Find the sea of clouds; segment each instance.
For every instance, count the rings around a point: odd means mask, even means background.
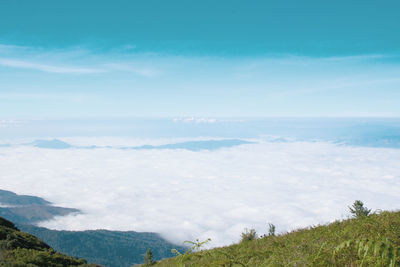
[[[271,142],[260,140],[255,144],[249,144],[212,151],[205,150],[196,152],[182,149],[122,150],[114,148],[53,150],[27,146],[0,147],[0,188],[22,194],[35,195],[46,199],[57,205],[80,209],[82,214],[61,217],[40,224],[45,227],[70,230],[99,229],[126,230],[158,232],[168,239],[178,243],[187,240],[212,238],[211,246],[225,245],[238,241],[244,228],[255,228],[260,235],[268,232],[268,223],[275,224],[279,233],[298,228],[346,218],[349,214],[348,207],[354,200],[360,199],[371,209],[395,210],[400,208],[400,150],[392,148],[353,147],[324,142]],[[63,139],[74,145],[114,145],[161,144],[168,143],[167,139],[150,140],[107,138],[73,138]]]

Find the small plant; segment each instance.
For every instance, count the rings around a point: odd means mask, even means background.
[[[150,266],[154,264],[155,262],[153,258],[153,255],[150,249],[149,248],[144,256],[144,265],[146,266]]]
[[[275,236],[276,228],[274,224],[270,223],[268,223],[269,227],[268,234],[268,236]]]
[[[179,266],[185,266],[185,262],[189,256],[192,253],[201,251],[204,246],[209,242],[212,240],[209,238],[204,241],[200,241],[199,239],[196,239],[196,241],[184,241],[184,243],[193,245],[183,254],[177,250],[176,249],[172,249],[171,252],[172,253],[176,255],[178,260]],[[198,256],[201,257],[201,255]]]
[[[244,242],[254,240],[258,238],[257,234],[255,230],[256,229],[252,229],[248,230],[246,227],[243,233],[242,231],[241,238],[241,242]]]
[[[199,239],[196,239],[196,241],[184,241],[184,243],[190,244],[192,245],[190,249],[189,248],[190,253],[193,252],[197,252],[201,251],[204,246],[212,240],[209,238],[204,241],[199,241]]]
[[[349,207],[350,211],[354,218],[359,218],[366,217],[370,214],[371,210],[372,209],[368,209],[365,207],[364,206],[363,202],[359,200],[357,200],[353,203],[352,207]]]

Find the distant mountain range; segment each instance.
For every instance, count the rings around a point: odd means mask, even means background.
[[[226,139],[222,140],[214,140],[194,141],[190,141],[178,143],[161,145],[156,146],[148,145],[139,146],[133,147],[121,147],[121,149],[132,149],[136,150],[145,149],[184,149],[192,151],[209,150],[215,150],[223,148],[227,148],[241,145],[246,144],[252,144],[255,142],[250,142],[245,140],[235,139]]]
[[[72,213],[77,213],[81,211],[74,209],[54,206],[48,201],[40,197],[24,195],[19,195],[9,191],[4,190],[0,190],[0,216],[12,221],[16,223],[20,229],[38,237],[58,251],[74,257],[84,258],[89,262],[111,267],[124,266],[129,266],[143,262],[143,256],[150,247],[152,251],[155,259],[160,259],[173,256],[170,250],[174,248],[183,251],[184,247],[170,243],[155,233],[143,233],[131,231],[113,231],[101,230],[79,231],[57,231],[33,225],[38,222],[51,219],[55,216],[63,216]]]
[[[33,142],[21,144],[21,145],[30,146],[47,149],[68,149],[72,148],[83,149],[115,148],[115,149],[132,150],[157,149],[183,149],[192,151],[209,150],[211,151],[223,148],[227,148],[241,145],[246,144],[253,144],[256,142],[251,142],[246,140],[238,139],[207,140],[191,141],[168,144],[160,145],[153,145],[131,146],[93,146],[74,146],[68,143],[58,139],[53,139],[49,140],[45,139],[40,139]],[[0,147],[10,147],[13,145],[7,144],[0,144]]]

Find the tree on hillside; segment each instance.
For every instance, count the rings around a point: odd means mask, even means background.
[[[367,217],[370,213],[371,211],[372,210],[365,207],[364,206],[363,202],[359,200],[357,200],[353,203],[352,207],[349,207],[350,211],[354,218],[358,218]]]
[[[269,222],[269,227],[268,236],[275,236],[276,228],[274,224],[270,223]]]
[[[144,256],[144,265],[146,266],[150,266],[154,264],[155,263],[153,257],[153,255],[150,249],[149,248]]]

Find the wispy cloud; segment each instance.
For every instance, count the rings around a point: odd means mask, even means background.
[[[36,70],[41,71],[53,73],[70,74],[87,74],[105,72],[105,70],[100,69],[88,68],[78,67],[64,66],[60,66],[44,64],[34,62],[18,60],[14,59],[0,58],[0,65],[8,67],[17,68]]]
[[[7,70],[7,75],[2,75],[2,92],[34,93],[48,92],[67,93],[73,91],[95,93],[103,104],[111,108],[106,112],[116,116],[174,116],[181,115],[187,118],[193,115],[197,118],[243,116],[295,116],[316,114],[329,116],[342,115],[345,110],[348,116],[356,114],[384,113],[393,116],[400,113],[392,99],[398,99],[398,92],[400,68],[398,57],[391,55],[356,55],[345,57],[309,57],[290,55],[273,55],[254,58],[250,57],[233,58],[209,57],[198,57],[129,52],[125,50],[114,50],[98,52],[80,48],[57,50],[49,50],[24,47],[3,46],[0,50],[0,67]],[[98,105],[88,101],[87,105],[83,105],[76,111],[85,114],[89,113],[83,109],[93,106],[91,116],[105,115]],[[70,114],[69,106],[67,102],[58,109],[63,116]],[[332,105],[332,98],[344,104],[340,110]],[[379,90],[380,100],[389,104],[376,105],[376,95]],[[316,105],[309,105],[311,98]],[[363,95],[363,101],[357,95]]]
[[[2,44],[0,42],[0,52],[2,53],[9,52],[21,49],[25,49],[24,48],[23,46],[10,45]]]
[[[46,50],[37,48],[29,47],[8,45],[0,44],[0,66],[18,69],[26,69],[51,73],[66,74],[86,74],[105,73],[120,72],[133,73],[140,76],[148,77],[152,77],[157,74],[157,71],[146,63],[135,59],[123,59],[122,53],[126,52],[126,49],[108,54],[97,55],[88,50],[79,48],[74,48],[59,50]],[[130,45],[130,49],[134,49]]]

